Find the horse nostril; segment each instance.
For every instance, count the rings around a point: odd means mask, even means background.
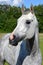
[[[15,37],[17,36],[13,35],[13,39],[17,38]]]
[[[15,35],[11,35],[9,38],[10,41],[11,39],[11,41],[15,39],[16,36]]]

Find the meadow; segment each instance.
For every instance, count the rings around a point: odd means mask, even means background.
[[[40,32],[39,36],[40,48],[42,56],[42,65],[43,65],[43,34],[41,33]],[[4,35],[6,34],[4,33],[0,33],[0,38]],[[7,62],[3,65],[9,65]]]

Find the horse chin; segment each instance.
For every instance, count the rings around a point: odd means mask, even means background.
[[[19,45],[17,44],[19,43],[13,43],[10,45],[15,46]]]

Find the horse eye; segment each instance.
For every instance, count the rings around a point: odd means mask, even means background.
[[[26,24],[30,24],[30,21],[28,20],[26,20]]]

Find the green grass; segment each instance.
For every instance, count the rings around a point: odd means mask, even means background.
[[[42,65],[43,65],[43,34],[40,34],[40,47],[42,55]]]
[[[39,34],[40,44],[40,48],[42,55],[42,65],[43,65],[43,34]],[[4,34],[5,36],[5,33],[1,34],[3,33],[0,33],[0,39]],[[3,65],[9,65],[7,62]]]

